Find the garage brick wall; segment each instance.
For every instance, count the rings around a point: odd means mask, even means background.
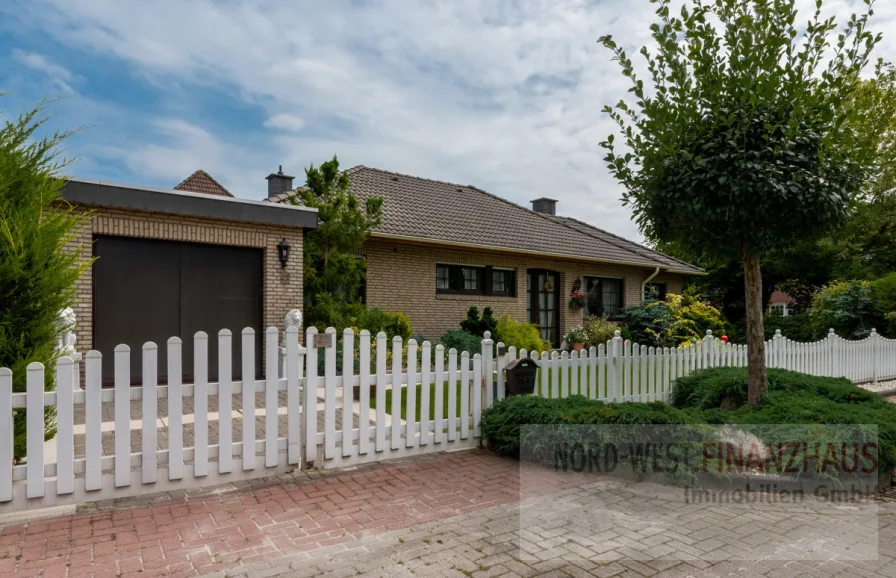
[[[369,306],[378,306],[387,311],[402,311],[409,317],[414,333],[433,339],[438,338],[448,329],[457,328],[471,305],[479,307],[490,306],[497,317],[506,313],[519,321],[527,321],[526,292],[526,269],[548,269],[560,272],[560,317],[561,337],[573,327],[581,324],[585,314],[583,309],[569,309],[568,297],[576,278],[588,276],[620,278],[624,280],[625,306],[636,304],[641,302],[641,284],[655,269],[556,259],[548,259],[503,253],[467,251],[432,245],[417,245],[377,240],[372,240],[364,247],[367,258],[367,302]],[[516,297],[437,294],[435,286],[436,263],[502,267],[516,269]],[[655,281],[667,283],[667,292],[680,293],[683,282],[681,276],[666,274],[656,276]]]
[[[295,308],[302,309],[303,295],[303,233],[301,228],[249,223],[99,207],[77,207],[77,211],[93,211],[93,220],[79,231],[71,245],[84,248],[84,259],[90,259],[93,235],[108,235],[260,248],[264,248],[263,298],[264,302],[263,321],[266,327],[273,325],[283,330],[285,312]],[[77,348],[84,353],[93,346],[92,316],[93,304],[92,272],[89,268],[77,283],[76,324]],[[281,268],[276,247],[284,238],[291,246],[290,257],[286,268]]]

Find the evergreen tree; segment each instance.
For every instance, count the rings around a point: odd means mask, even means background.
[[[74,213],[60,195],[64,181],[61,172],[69,162],[60,156],[60,145],[72,132],[56,132],[49,136],[37,137],[36,133],[48,119],[46,111],[51,102],[45,100],[13,120],[3,119],[0,131],[0,367],[7,367],[13,371],[13,391],[26,391],[26,366],[33,361],[42,362],[46,368],[46,391],[54,388],[57,340],[67,328],[59,326],[60,310],[75,304],[76,282],[90,263],[81,259],[81,250],[67,247],[80,227],[85,226],[89,216]],[[14,457],[19,460],[26,455],[26,410],[17,410],[14,419]],[[55,434],[54,411],[46,410],[47,440]]]
[[[359,294],[366,272],[366,261],[361,254],[364,242],[381,221],[383,199],[370,197],[362,206],[351,191],[348,175],[340,171],[338,159],[334,156],[332,160],[325,162],[318,167],[312,165],[306,169],[306,185],[298,190],[292,201],[318,210],[318,227],[305,235],[303,243],[306,323],[310,325],[336,325],[342,320],[344,307],[359,303]]]

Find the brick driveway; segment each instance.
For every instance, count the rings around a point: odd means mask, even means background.
[[[0,576],[177,576],[231,575],[261,578],[269,576],[574,576],[896,576],[896,510],[890,502],[835,505],[755,508],[713,507],[685,503],[679,490],[666,486],[537,469],[478,450],[438,454],[397,463],[382,463],[339,472],[291,473],[236,489],[223,489],[203,495],[159,497],[152,505],[135,505],[12,526],[0,529]]]

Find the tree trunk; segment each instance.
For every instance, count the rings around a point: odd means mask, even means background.
[[[745,286],[746,300],[746,315],[748,362],[748,399],[750,406],[755,407],[767,390],[767,372],[765,362],[765,346],[764,333],[762,283],[760,263],[760,259],[745,248],[744,253]]]

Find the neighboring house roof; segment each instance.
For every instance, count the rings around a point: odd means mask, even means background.
[[[374,232],[374,237],[388,237],[547,255],[560,255],[572,258],[656,267],[684,274],[702,274],[702,269],[657,252],[577,220],[536,212],[472,186],[449,183],[360,166],[346,170],[354,194],[361,200],[373,197],[384,198],[382,225]],[[291,193],[281,193],[268,200],[279,203],[287,199]]]
[[[220,196],[235,197],[229,191],[202,169],[196,171],[173,188],[177,190]]]
[[[796,300],[788,294],[779,290],[775,290],[772,294],[770,298],[770,303],[776,304],[779,303],[792,303]]]

